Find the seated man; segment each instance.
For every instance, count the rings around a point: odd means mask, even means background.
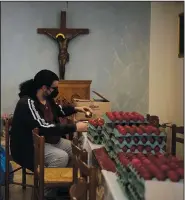
[[[79,122],[75,124],[60,124],[59,117],[64,117],[69,116],[77,112],[86,112],[88,109],[91,113],[93,111],[87,107],[83,107],[61,106],[56,104],[53,98],[55,98],[58,94],[58,84],[59,80],[58,76],[54,73],[48,70],[42,70],[36,74],[34,78],[25,82],[20,85],[20,91],[19,95],[20,99],[17,104],[14,112],[10,134],[11,135],[10,142],[11,153],[13,158],[17,163],[26,168],[32,171],[34,170],[34,151],[32,135],[32,130],[35,128],[39,128],[41,135],[45,136],[45,167],[65,167],[69,166],[72,154],[71,141],[61,138],[63,136],[68,133],[81,132],[87,131],[87,123]]]

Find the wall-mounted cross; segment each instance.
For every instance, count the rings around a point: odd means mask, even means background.
[[[60,79],[64,79],[65,77],[65,66],[68,61],[69,61],[68,44],[69,42],[77,36],[81,34],[89,34],[89,29],[75,28],[66,28],[66,13],[65,11],[61,11],[61,22],[60,27],[59,29],[55,28],[38,28],[37,31],[38,34],[44,34],[50,37],[55,41],[58,43],[59,49],[58,61],[59,63],[59,69]]]

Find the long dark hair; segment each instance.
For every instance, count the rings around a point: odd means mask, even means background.
[[[54,80],[58,81],[59,79],[57,75],[53,72],[49,70],[41,70],[35,75],[34,79],[31,79],[23,82],[19,85],[19,89],[20,91],[19,96],[20,98],[26,95],[27,96],[29,96],[33,98],[36,95],[36,91],[39,89],[44,85],[48,86],[49,88],[52,84]]]
[[[20,98],[26,95],[27,96],[33,96],[35,92],[34,91],[34,80],[32,79],[25,81],[20,84],[19,87],[20,92],[19,95]]]

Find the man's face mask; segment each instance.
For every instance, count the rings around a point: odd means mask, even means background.
[[[53,98],[57,97],[59,92],[58,91],[58,87],[48,87],[47,91],[44,93],[44,96],[47,98]]]
[[[51,92],[49,96],[50,98],[54,98],[58,96],[59,92],[58,93],[58,88],[56,87],[52,87],[53,91]]]

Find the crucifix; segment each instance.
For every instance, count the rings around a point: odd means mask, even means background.
[[[65,79],[65,67],[67,62],[69,62],[69,58],[68,47],[69,42],[76,37],[81,34],[89,34],[89,29],[75,28],[66,28],[66,13],[65,11],[61,11],[61,22],[60,27],[59,29],[55,28],[38,28],[37,31],[38,34],[45,34],[56,42],[57,42],[59,49],[58,59],[59,67],[59,71],[60,79]]]

